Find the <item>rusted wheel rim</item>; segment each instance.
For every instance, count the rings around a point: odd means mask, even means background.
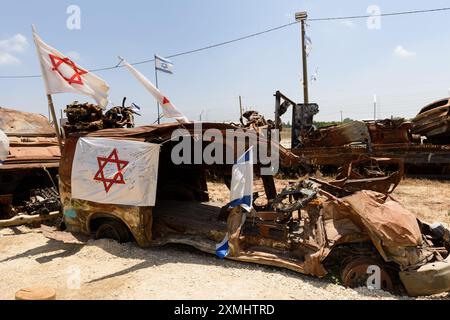
[[[107,224],[105,224],[101,226],[97,232],[96,237],[98,239],[111,239],[120,242],[121,238],[119,232],[112,226]]]
[[[394,286],[391,278],[389,274],[386,270],[384,263],[372,258],[360,257],[362,258],[357,258],[348,263],[344,268],[341,274],[341,278],[344,286],[352,288],[363,287],[367,287],[367,281],[370,275],[367,272],[370,265],[376,265],[380,267],[380,284],[382,290],[390,292],[394,292]]]

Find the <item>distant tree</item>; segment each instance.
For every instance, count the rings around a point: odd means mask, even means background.
[[[339,121],[314,121],[313,123],[315,126],[319,128],[328,126],[339,125],[343,123],[348,123],[354,121],[353,119],[349,118],[345,118],[342,123]]]
[[[340,122],[334,121],[314,121],[313,124],[317,127],[319,128],[329,126],[336,125],[340,124]]]

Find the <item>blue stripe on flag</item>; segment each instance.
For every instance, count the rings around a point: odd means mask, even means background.
[[[249,162],[250,160],[250,154],[251,150],[250,149],[245,153],[244,157],[244,161],[246,162]]]
[[[228,237],[228,232],[222,242],[217,245],[216,246],[216,255],[221,259],[223,259],[228,255],[229,251],[229,247],[228,242],[229,238]]]
[[[246,151],[248,152],[246,152],[237,160],[235,164],[241,164],[247,162],[251,161],[250,160],[250,156],[252,149],[253,148],[251,148]]]
[[[168,69],[160,68],[161,67],[156,67],[157,70],[167,73],[173,74],[173,72]]]
[[[155,54],[155,58],[161,61],[172,64],[171,60],[169,60],[160,56],[156,55]]]
[[[249,207],[253,206],[252,205],[251,195],[245,195],[245,196],[239,199],[236,199],[231,202],[230,201],[229,208],[234,208],[240,205],[244,204],[248,206]]]

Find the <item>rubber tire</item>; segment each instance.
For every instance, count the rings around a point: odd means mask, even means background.
[[[111,239],[121,243],[131,242],[131,238],[130,233],[126,226],[122,222],[115,220],[110,219],[101,223],[96,232],[95,239]]]
[[[371,258],[363,257],[356,257],[350,261],[342,268],[341,275],[341,280],[345,287],[356,288],[361,286],[365,287],[366,280],[370,276],[367,274],[365,272],[361,279],[355,281],[351,284],[346,282],[346,280],[352,280],[351,278],[349,279],[351,271],[354,268],[361,266],[361,268],[366,269],[370,265],[376,265],[380,267],[382,275],[385,277],[382,283],[382,290],[393,293],[395,294],[396,290],[392,278],[390,274],[387,270],[383,262],[379,260]]]

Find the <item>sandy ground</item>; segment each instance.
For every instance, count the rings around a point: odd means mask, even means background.
[[[109,240],[90,241],[87,245],[64,244],[45,238],[39,230],[24,227],[0,229],[0,299],[14,299],[15,292],[22,288],[38,285],[56,287],[58,299],[410,299],[364,288],[353,290],[332,283],[326,279],[318,279],[282,269],[228,261],[222,261],[214,257],[184,246],[167,246],[162,248],[142,249],[131,243],[121,245]],[[408,180],[396,192],[396,196],[405,201],[409,201],[408,206],[431,220],[449,220],[448,194],[450,196],[450,187],[448,183]],[[438,190],[441,198],[439,202],[435,196],[418,196],[419,189],[429,195],[432,190]],[[214,187],[213,198],[222,198],[228,194],[221,192],[220,188]],[[450,299],[450,293],[427,297],[427,299]],[[431,215],[431,210],[437,211]]]

